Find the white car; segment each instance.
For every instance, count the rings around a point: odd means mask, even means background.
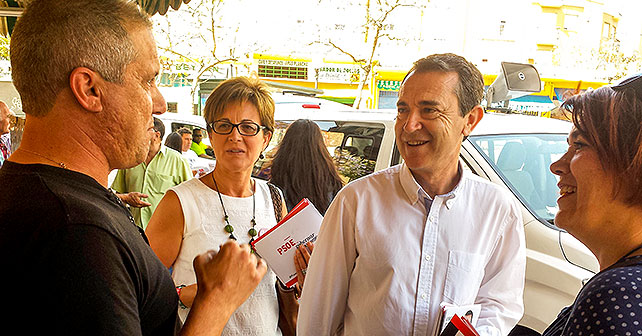
[[[531,329],[540,333],[552,322],[563,307],[571,304],[584,283],[599,270],[597,260],[583,244],[553,224],[558,198],[557,178],[549,170],[550,163],[560,157],[567,149],[566,138],[572,126],[570,122],[552,119],[512,114],[487,113],[469,138],[464,141],[460,156],[465,168],[482,177],[509,189],[522,206],[527,250],[527,264],[524,296],[525,314],[520,322],[519,335],[528,335]],[[400,163],[401,159],[394,140],[394,110],[361,110],[316,112],[312,110],[277,108],[276,114],[277,128],[269,149],[276,149],[288,125],[296,119],[305,118],[314,120],[323,131],[328,149],[344,178],[348,181]],[[258,161],[254,171],[255,176],[262,177],[262,167],[269,158],[269,151],[266,160]]]
[[[571,122],[545,118],[511,114],[501,114],[487,113],[471,135],[462,145],[461,158],[473,172],[493,182],[509,188],[522,205],[527,251],[526,279],[524,295],[525,313],[519,324],[535,330],[540,333],[555,319],[562,307],[570,305],[585,282],[600,270],[596,258],[585,246],[569,234],[554,225],[553,220],[558,209],[557,200],[559,196],[558,179],[549,169],[550,165],[565,153],[568,147],[566,139],[572,126]]]

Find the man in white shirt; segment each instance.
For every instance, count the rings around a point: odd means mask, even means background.
[[[358,180],[345,187],[336,197],[327,212],[307,271],[298,318],[298,335],[433,335],[438,327],[441,302],[459,306],[478,304],[482,307],[476,327],[481,335],[506,335],[522,316],[525,263],[524,236],[520,211],[516,203],[506,190],[464,170],[459,160],[460,145],[483,117],[483,108],[479,105],[483,96],[483,77],[474,65],[454,54],[430,55],[417,61],[404,80],[399,93],[397,121],[395,125],[396,141],[404,163]]]

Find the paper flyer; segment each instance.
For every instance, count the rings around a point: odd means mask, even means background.
[[[282,283],[289,287],[294,286],[297,282],[297,276],[294,261],[294,257],[297,246],[316,240],[323,218],[311,202],[306,198],[294,207],[291,212],[286,215],[283,220],[252,242],[252,246],[260,257],[264,259],[275,273]]]
[[[480,336],[471,323],[466,317],[461,317],[455,314],[450,320],[446,327],[440,335],[441,336]]]
[[[441,309],[439,324],[440,326],[436,334],[438,335],[444,331],[451,320],[453,316],[458,315],[467,318],[471,323],[474,327],[476,325],[481,311],[481,305],[477,304],[466,305],[462,306],[458,306],[447,303],[442,302],[440,305]]]

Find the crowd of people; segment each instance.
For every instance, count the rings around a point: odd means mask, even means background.
[[[274,102],[267,87],[258,79],[238,77],[221,82],[207,100],[204,112],[207,131],[183,129],[169,135],[163,146],[164,124],[153,115],[166,112],[166,103],[155,84],[160,68],[149,17],[128,0],[33,0],[17,23],[11,38],[12,75],[27,118],[20,146],[11,154],[5,141],[11,111],[0,103],[0,250],[7,275],[3,316],[25,334],[164,335],[435,335],[442,303],[480,306],[475,329],[482,335],[508,335],[523,315],[523,292],[526,263],[524,233],[520,208],[508,191],[465,170],[459,160],[460,145],[484,117],[482,73],[470,62],[456,54],[435,54],[417,60],[400,85],[395,126],[396,144],[404,162],[344,185],[329,155],[318,126],[308,119],[291,123],[269,167],[269,182],[252,177],[253,166],[267,148],[274,133]],[[559,177],[560,198],[555,223],[583,242],[597,257],[601,270],[584,286],[571,306],[565,308],[543,335],[642,335],[642,299],[639,293],[642,278],[642,78],[639,74],[615,85],[571,97],[562,106],[573,123],[567,152],[551,165],[551,172]],[[250,250],[249,243],[277,223],[305,196],[324,214],[317,243],[298,246],[294,260],[299,282],[295,289],[284,286],[265,262]],[[195,177],[183,155],[190,150],[195,156],[217,158],[214,170]],[[109,189],[108,173],[120,169]],[[211,149],[201,143],[204,136],[209,137]]]

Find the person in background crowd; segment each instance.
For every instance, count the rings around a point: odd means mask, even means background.
[[[308,198],[323,215],[334,197],[342,187],[343,183],[339,175],[325,144],[321,131],[317,124],[307,119],[300,119],[292,123],[288,128],[271,163],[270,176],[270,181],[279,187],[283,191],[288,212],[300,201],[304,198]]]
[[[587,246],[597,258],[601,270],[583,286],[572,305],[563,309],[556,320],[544,331],[543,336],[576,335],[638,335],[642,333],[642,300],[640,292],[642,285],[642,82],[642,75],[636,75],[610,87],[604,87],[569,98],[561,106],[562,110],[572,113],[573,127],[568,137],[569,149],[559,160],[551,164],[550,170],[559,177],[560,196],[557,202],[560,210],[555,215],[555,224],[568,232]]]
[[[182,153],[182,145],[183,143],[182,138],[177,132],[173,132],[169,134],[165,140],[165,146],[174,150],[178,152],[178,153]]]
[[[206,153],[206,152],[209,148],[207,145],[202,142],[203,136],[202,131],[203,130],[199,128],[195,128],[193,131],[192,138],[192,142],[190,146],[190,149],[196,153],[199,157],[210,159],[214,158]]]
[[[346,335],[431,335],[437,330],[441,302],[458,306],[480,304],[481,310],[476,326],[481,335],[506,335],[523,315],[523,292],[525,269],[525,244],[520,208],[508,191],[463,169],[459,156],[461,144],[481,120],[484,112],[480,105],[484,92],[483,76],[473,64],[454,54],[436,54],[417,60],[402,83],[397,104],[398,110],[395,126],[396,144],[405,163],[364,177],[345,186],[337,195],[325,215],[307,273],[299,310],[298,335],[333,335],[341,330]]]
[[[243,243],[250,242],[258,237],[258,232],[270,230],[286,213],[280,190],[271,188],[267,182],[252,178],[251,174],[255,162],[268,145],[273,133],[274,123],[274,102],[266,85],[256,79],[237,77],[221,82],[207,99],[204,115],[208,128],[208,134],[218,162],[213,171],[199,178],[195,178],[169,190],[154,213],[147,229],[151,246],[166,267],[173,267],[172,276],[177,286],[185,286],[180,293],[181,307],[178,312],[182,318],[190,316],[194,295],[197,291],[196,277],[190,260],[196,255],[231,238]],[[267,335],[294,334],[294,330],[298,305],[293,290],[277,287],[275,274],[270,270],[267,275],[249,298],[234,314],[225,328],[223,335]],[[280,314],[285,317],[280,321]]]
[[[241,246],[235,242],[226,242],[218,253],[208,249],[194,259],[193,264],[199,285],[190,317],[182,327],[177,317],[178,295],[167,270],[154,254],[143,231],[135,225],[132,216],[119,199],[106,187],[110,170],[137,166],[148,154],[153,114],[165,113],[166,103],[155,84],[160,68],[149,17],[141,12],[134,2],[126,0],[39,0],[30,2],[15,25],[10,42],[13,83],[20,95],[27,119],[21,145],[0,168],[0,251],[3,271],[19,276],[19,290],[6,291],[3,298],[11,303],[3,305],[0,311],[23,335],[174,335],[219,335],[230,316],[255,288],[267,271],[265,263],[254,256],[247,245]]]
[[[198,174],[197,159],[198,157],[195,152],[190,150],[190,148],[192,141],[192,131],[185,127],[181,127],[176,131],[181,137],[182,141],[181,152],[182,156],[186,159],[194,176]]]
[[[10,134],[11,126],[11,118],[16,116],[13,113],[4,102],[0,101],[0,168],[4,161],[8,159],[11,154],[12,145],[11,140]]]
[[[182,139],[182,143],[181,152],[185,158],[189,159],[193,159],[197,157],[196,153],[190,150],[191,145],[193,140],[192,131],[189,129],[185,127],[181,127],[175,132],[180,135]]]
[[[188,164],[178,152],[170,151],[161,143],[165,132],[165,128],[161,120],[154,117],[154,126],[148,154],[145,161],[135,167],[126,169],[119,169],[111,186],[121,200],[129,205],[137,225],[144,229],[166,190],[187,180],[193,176]]]
[[[288,128],[271,163],[270,170],[270,181],[282,190],[288,211],[289,211],[304,198],[308,198],[323,216],[334,197],[343,186],[343,182],[339,176],[337,170],[325,144],[321,131],[317,124],[308,119],[299,119],[292,123]],[[298,284],[301,288],[305,280],[305,271],[314,246],[313,242],[308,244],[298,246],[295,255],[295,262],[301,271],[297,274]]]

